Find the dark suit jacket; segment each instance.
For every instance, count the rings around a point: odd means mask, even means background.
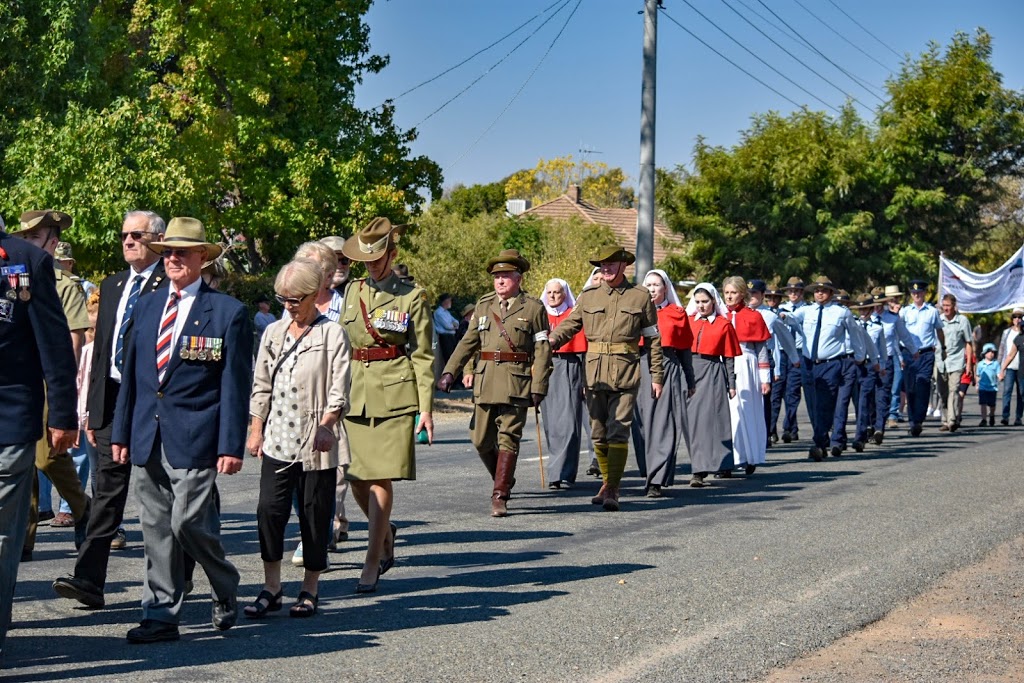
[[[132,338],[128,347],[113,423],[111,443],[127,445],[133,464],[144,466],[158,441],[163,444],[169,464],[176,469],[196,469],[214,467],[220,454],[243,458],[247,427],[252,363],[251,347],[252,330],[247,311],[241,302],[202,283],[180,335],[223,339],[223,355],[220,361],[184,360],[174,346],[163,383],[158,381],[156,366],[156,340],[167,297],[161,294],[140,298],[135,308]]]
[[[0,266],[24,265],[29,276],[31,298],[27,302],[20,299],[13,301],[4,296],[10,288],[7,278],[0,276],[0,333],[0,395],[3,405],[0,423],[0,444],[11,445],[38,441],[43,435],[44,378],[49,399],[48,422],[49,427],[71,430],[77,429],[76,368],[68,324],[56,289],[53,261],[47,253],[22,239],[10,236],[0,229],[0,245],[7,258],[0,254]]]
[[[109,381],[113,341],[119,331],[120,326],[117,317],[117,309],[124,289],[130,285],[133,272],[130,268],[104,279],[100,286],[100,301],[94,340],[93,355],[87,404],[90,429],[100,429],[110,424],[112,420],[117,397],[116,384]],[[157,262],[154,272],[140,290],[140,298],[154,291],[166,288],[168,283],[162,261]],[[130,341],[130,326],[125,338],[125,349]]]

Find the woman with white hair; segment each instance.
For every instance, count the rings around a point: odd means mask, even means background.
[[[687,402],[690,453],[692,465],[691,487],[704,487],[706,475],[732,466],[732,431],[729,402],[736,394],[735,358],[742,353],[735,330],[729,321],[727,308],[713,285],[704,281],[697,285],[691,293],[686,310],[689,316],[693,343],[691,347],[696,390]]]
[[[580,331],[568,343],[552,354],[553,369],[549,379],[547,399],[543,406],[543,423],[545,442],[548,455],[546,466],[548,488],[556,490],[570,487],[575,483],[579,464],[582,421],[585,416],[583,389],[587,343],[584,333]],[[543,298],[550,326],[552,330],[571,314],[575,301],[571,288],[564,279],[554,278],[546,283]]]
[[[670,278],[662,269],[648,271],[643,281],[658,312],[658,325],[663,355],[664,387],[660,398],[654,399],[651,389],[652,379],[648,363],[641,361],[641,383],[637,396],[631,432],[640,475],[646,479],[646,496],[652,498],[662,497],[662,488],[674,484],[677,454],[680,441],[688,441],[686,401],[696,390],[691,348],[693,341],[688,319]],[[641,354],[646,355],[646,348],[641,344]]]

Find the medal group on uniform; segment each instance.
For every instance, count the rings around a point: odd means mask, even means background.
[[[372,593],[395,562],[394,481],[416,479],[415,441],[433,442],[433,319],[424,290],[396,272],[397,245],[406,227],[378,217],[347,240],[336,236],[304,244],[278,274],[273,287],[286,312],[257,338],[254,367],[252,326],[245,307],[202,276],[222,253],[196,218],[163,219],[148,210],[126,213],[120,237],[127,268],[101,283],[84,411],[78,411],[74,379],[82,325],[75,303],[82,293],[47,255],[72,217],[50,209],[23,214],[19,239],[0,230],[0,351],[11,416],[0,427],[0,652],[10,623],[18,562],[31,560],[31,493],[36,469],[45,470],[74,511],[78,556],[73,574],[53,582],[56,594],[95,609],[103,608],[110,550],[123,545],[122,520],[133,478],[146,554],[141,623],[126,634],[132,644],[178,640],[181,606],[193,587],[194,566],[201,565],[211,585],[211,624],[219,630],[284,609],[282,573],[285,527],[294,509],[302,537],[292,561],[304,568],[301,588],[286,612],[296,618],[316,616],[328,550],[347,538],[345,499],[349,490],[368,521],[368,544],[355,593]],[[935,376],[942,402],[942,431],[960,429],[963,396],[976,368],[970,326],[947,295],[940,311],[925,301],[925,282],[911,282],[911,303],[901,310],[895,285],[850,297],[825,277],[791,278],[784,287],[738,277],[694,286],[684,307],[667,272],[652,269],[634,286],[626,276],[635,256],[615,245],[593,255],[594,272],[577,297],[562,278],[546,282],[541,300],[522,288],[531,264],[515,249],[504,250],[485,264],[494,288],[465,310],[468,324],[435,385],[446,393],[459,383],[473,393],[471,440],[491,479],[490,515],[507,517],[531,409],[548,456],[541,474],[553,491],[574,486],[582,452],[593,451],[589,470],[602,478],[592,504],[618,512],[632,443],[644,495],[660,499],[677,482],[679,449],[684,444],[692,466],[688,486],[699,489],[738,470],[752,476],[777,440],[798,442],[797,414],[802,393],[812,428],[808,454],[814,461],[883,443],[886,430],[899,425],[902,386],[910,435],[922,433]],[[260,459],[259,499],[256,514],[265,584],[251,603],[238,610],[239,573],[223,551],[217,476],[238,473],[246,455]],[[91,496],[85,496],[66,452],[81,437],[94,447]],[[363,262],[368,277],[348,280],[348,263]],[[986,347],[986,377],[996,376]],[[857,424],[846,424],[851,403]]]

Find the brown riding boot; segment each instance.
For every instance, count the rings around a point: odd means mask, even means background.
[[[511,490],[514,483],[514,473],[518,454],[500,449],[497,453],[497,461],[492,500],[491,517],[507,517],[507,502],[510,497]]]

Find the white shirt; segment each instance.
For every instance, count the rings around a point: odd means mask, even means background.
[[[176,290],[173,283],[169,286],[163,309],[161,311],[161,321],[172,293],[177,291],[181,298],[177,305],[177,314],[171,341],[171,349],[172,355],[176,352],[178,341],[187,321],[192,306],[198,293],[202,282],[202,278],[198,278],[194,282],[188,285],[183,290]]]
[[[140,285],[140,293],[154,272],[158,262],[155,262],[141,272],[130,269],[126,283],[122,290],[118,305],[110,348],[110,366],[109,377],[120,384],[121,378],[121,371],[116,367],[115,360],[118,339],[129,296],[133,286],[133,282],[136,276],[142,276],[143,280]]]

